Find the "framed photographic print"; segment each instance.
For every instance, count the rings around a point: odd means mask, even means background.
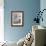
[[[18,26],[19,26],[19,27],[24,25],[24,11],[11,11],[11,26],[16,26],[14,27]]]

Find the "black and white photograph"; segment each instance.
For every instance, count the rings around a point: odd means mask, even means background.
[[[24,16],[24,12],[22,11],[11,11],[11,25],[14,26],[23,26]]]

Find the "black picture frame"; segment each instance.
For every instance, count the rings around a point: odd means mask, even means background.
[[[24,11],[11,11],[11,26],[14,27],[22,27],[24,24]]]

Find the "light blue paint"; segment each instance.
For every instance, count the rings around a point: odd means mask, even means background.
[[[44,22],[40,21],[40,25],[45,26],[46,28],[46,10],[43,12],[42,18],[43,16],[43,21]],[[40,10],[43,11],[41,10],[46,9],[46,4],[46,0],[41,0],[40,3]]]
[[[40,1],[38,0],[4,0],[4,34],[5,38],[4,36],[5,40],[10,41],[17,41],[21,38],[25,36],[27,33],[31,31],[32,25],[36,24],[33,22],[34,17],[36,17],[36,16],[35,12],[40,11],[37,9],[40,9]],[[24,11],[24,26],[22,27],[11,27],[11,12],[12,10],[15,11],[17,10]]]

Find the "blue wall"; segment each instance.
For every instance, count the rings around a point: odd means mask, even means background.
[[[4,0],[4,34],[5,38],[4,36],[5,40],[10,41],[17,41],[21,38],[25,36],[27,33],[31,31],[32,25],[36,24],[33,22],[34,17],[36,17],[35,11],[36,13],[37,9],[39,12],[40,6],[40,1],[38,0]],[[17,10],[24,11],[24,26],[22,27],[11,27],[11,12],[12,10],[15,11]]]
[[[40,21],[40,25],[45,26],[46,28],[46,10],[43,12],[42,18],[43,16],[43,21],[44,22]],[[46,0],[41,0],[40,3],[40,10],[43,11],[41,10],[46,9],[46,4]]]

